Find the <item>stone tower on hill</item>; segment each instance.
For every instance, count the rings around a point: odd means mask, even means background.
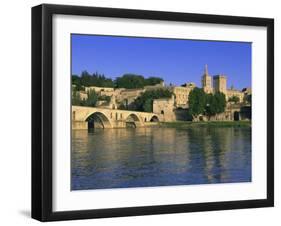
[[[227,79],[225,75],[217,75],[213,77],[214,81],[214,92],[220,92],[225,94],[226,96],[227,94]]]
[[[208,72],[208,68],[206,64],[205,67],[204,73],[202,77],[201,84],[202,82],[202,87],[204,91],[204,92],[208,93],[212,93],[213,92],[212,83],[212,78],[209,74]]]

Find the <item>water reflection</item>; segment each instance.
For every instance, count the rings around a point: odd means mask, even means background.
[[[251,128],[215,128],[199,127],[186,129],[164,128],[108,129],[97,129],[91,132],[81,130],[72,132],[72,190],[86,189],[117,188],[172,185],[204,184],[211,183],[246,182],[251,181]]]

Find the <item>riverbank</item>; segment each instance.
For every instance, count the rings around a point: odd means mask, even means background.
[[[159,126],[165,128],[181,128],[200,127],[251,127],[251,121],[215,121],[199,122],[181,121],[178,121],[174,122],[163,122],[159,123]]]

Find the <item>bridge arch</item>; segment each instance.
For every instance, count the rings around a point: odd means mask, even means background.
[[[97,112],[99,111],[91,113],[89,116],[88,115],[85,121],[88,122],[88,129],[95,128],[112,128],[112,126],[109,119],[106,115],[101,112]]]
[[[158,117],[159,116],[153,115],[150,120],[150,122],[159,122],[160,121]]]
[[[140,126],[141,122],[141,120],[137,114],[132,113],[130,114],[126,117],[125,124],[126,122],[126,127],[133,127],[135,128]]]
[[[240,112],[238,111],[234,111],[233,116],[234,121],[239,121],[240,119]]]

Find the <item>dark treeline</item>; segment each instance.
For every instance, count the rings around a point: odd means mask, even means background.
[[[129,74],[125,74],[121,77],[117,77],[115,81],[116,88],[124,88],[131,89],[138,88],[142,88],[145,86],[154,85],[158,84],[164,80],[162,78],[154,77],[145,78],[141,75]]]
[[[96,72],[97,73],[90,74],[86,71],[81,72],[81,76],[76,75],[72,75],[72,84],[76,86],[76,90],[83,90],[85,86],[90,86],[107,87],[113,87],[115,86],[114,81],[110,78],[106,78],[104,74],[100,74]]]
[[[118,77],[114,80],[110,78],[108,78],[103,74],[99,74],[98,72],[91,74],[90,75],[87,71],[83,71],[80,76],[76,75],[72,75],[72,84],[76,86],[76,90],[84,90],[85,85],[86,86],[108,87],[122,88],[131,89],[138,88],[142,88],[145,86],[158,84],[163,81],[163,79],[158,77],[153,77],[145,78],[141,75],[131,74],[124,74],[123,76],[119,77]]]

